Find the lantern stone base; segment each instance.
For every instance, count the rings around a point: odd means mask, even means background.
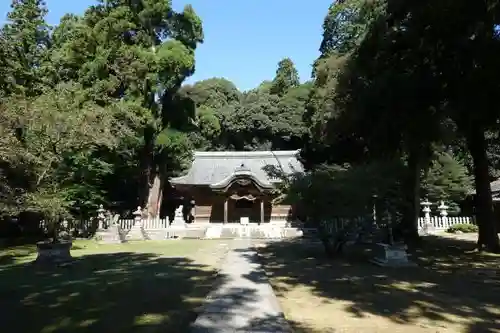
[[[122,243],[126,241],[121,237],[119,227],[116,225],[112,225],[107,229],[101,229],[97,231],[94,238],[100,243],[104,243],[108,244],[113,243]]]
[[[422,230],[423,234],[426,235],[432,235],[436,234],[436,229],[434,225],[432,223],[426,222],[423,227]]]
[[[374,264],[385,267],[413,267],[417,266],[417,264],[409,260],[406,250],[406,245],[393,245],[382,243],[377,243],[375,250],[375,257],[370,260]]]
[[[58,243],[46,242],[41,242],[37,243],[37,257],[35,261],[36,264],[62,264],[67,263],[73,260],[70,252],[72,245],[72,241],[62,241]]]
[[[148,238],[142,224],[138,223],[135,223],[127,234],[126,236],[126,240],[129,241],[147,240]]]
[[[186,228],[186,224],[184,220],[182,219],[174,219],[170,225],[170,227],[181,228]]]

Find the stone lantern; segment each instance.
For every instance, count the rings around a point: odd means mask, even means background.
[[[430,217],[431,210],[430,205],[431,207],[432,203],[428,201],[427,197],[421,204],[423,207],[422,211],[424,214],[424,219],[423,228],[424,234],[428,235],[431,227],[432,227],[431,222],[431,215]]]
[[[449,207],[450,206],[445,205],[444,201],[442,201],[441,200],[440,205],[438,208],[440,212],[441,219],[444,225],[445,223],[446,225],[448,213],[447,211]]]
[[[105,214],[105,209],[104,209],[102,204],[100,204],[98,210],[97,209],[98,216],[97,214],[98,224],[98,228],[99,230],[103,230],[106,228],[105,224],[105,220],[106,218],[104,212]]]

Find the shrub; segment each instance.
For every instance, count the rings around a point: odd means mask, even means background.
[[[446,232],[451,233],[455,233],[459,232],[466,233],[473,233],[478,232],[478,228],[477,225],[471,224],[457,224],[450,227],[446,230]]]

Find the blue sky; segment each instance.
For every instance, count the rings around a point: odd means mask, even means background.
[[[239,89],[246,90],[255,87],[264,80],[273,79],[279,59],[290,57],[296,65],[302,81],[309,79],[311,71],[311,64],[317,58],[319,45],[322,37],[322,23],[329,6],[334,0],[291,1],[287,0],[172,0],[175,10],[181,10],[185,4],[191,4],[202,19],[205,35],[205,42],[196,51],[197,66],[195,75],[188,81],[192,82],[213,77],[224,77],[234,82]],[[97,2],[90,0],[46,0],[49,10],[47,19],[50,24],[57,24],[61,16],[68,12],[80,14],[89,6]],[[0,0],[1,23],[10,9],[10,0]]]

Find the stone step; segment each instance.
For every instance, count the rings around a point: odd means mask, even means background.
[[[185,232],[185,234],[184,238],[195,239],[199,239],[204,238],[205,234],[205,228],[201,229],[195,228],[197,229],[187,228]]]
[[[150,239],[153,240],[161,240],[165,239],[165,230],[163,229],[147,229],[145,231]]]
[[[226,226],[213,225],[215,226],[205,226],[201,227],[193,226],[175,228],[149,229],[145,229],[141,234],[141,239],[150,240],[161,240],[169,238],[179,238],[200,239],[207,238],[207,231],[210,227],[212,231],[209,238],[232,239],[242,238],[263,239],[271,239],[292,238],[305,237],[312,238],[316,236],[313,230],[302,229],[297,227],[263,226],[244,226],[240,225]]]

